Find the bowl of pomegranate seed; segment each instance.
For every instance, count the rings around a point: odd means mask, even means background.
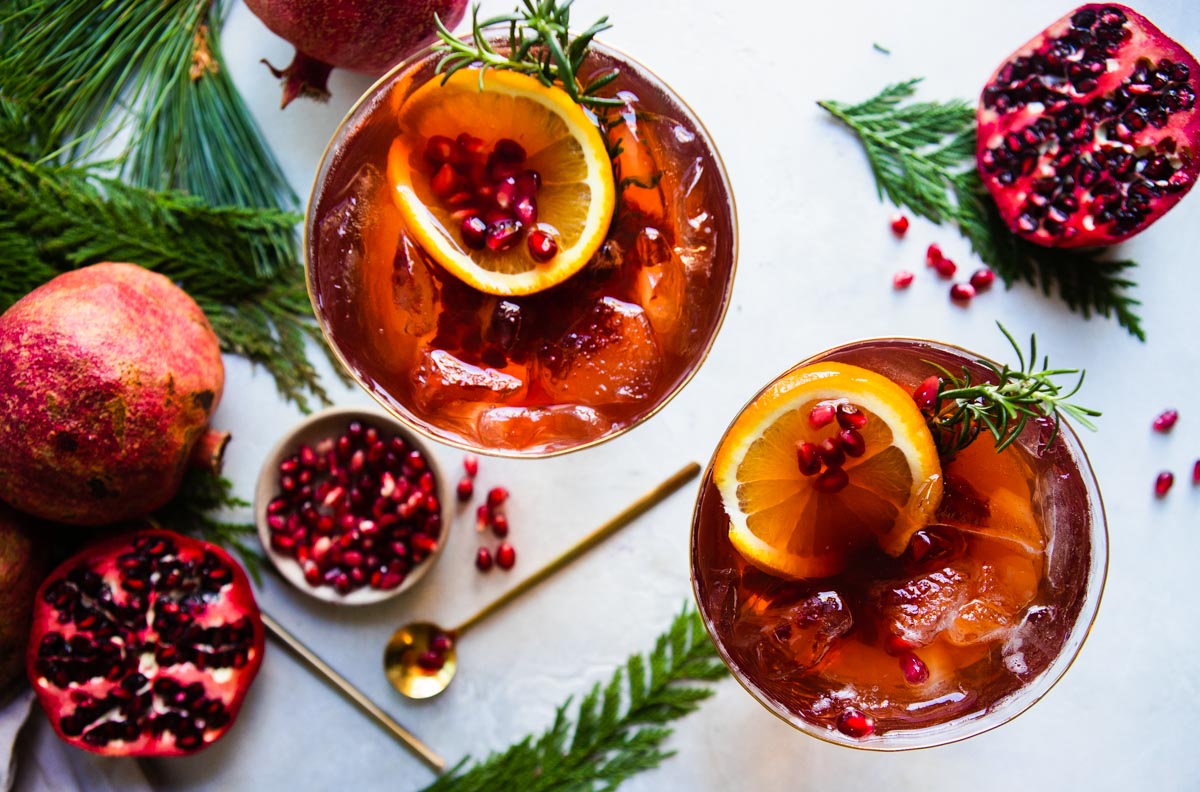
[[[356,408],[330,408],[306,418],[279,441],[264,463],[256,487],[255,514],[258,533],[267,554],[278,571],[300,590],[323,601],[354,605],[375,603],[397,595],[415,584],[435,562],[447,537],[448,524],[444,519],[443,479],[421,438],[395,419],[380,412]]]

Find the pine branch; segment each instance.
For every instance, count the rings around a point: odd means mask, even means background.
[[[613,790],[636,773],[656,767],[673,753],[662,746],[672,732],[666,725],[696,710],[701,702],[714,693],[710,686],[686,683],[713,683],[727,674],[695,610],[686,607],[674,620],[668,632],[658,638],[654,650],[647,655],[632,655],[623,669],[617,669],[606,686],[597,685],[581,700],[573,726],[567,715],[571,700],[558,707],[553,725],[539,736],[531,736],[465,770],[466,760],[428,787],[424,792],[481,792],[504,789],[518,789],[529,792]]]
[[[32,159],[70,164],[82,162],[130,131],[130,141],[116,158],[131,183],[156,189],[179,189],[218,205],[294,208],[297,200],[225,70],[218,37],[225,8],[224,0],[132,0],[98,3],[87,0],[10,0],[0,11],[0,93],[14,106],[28,131]]]
[[[1135,284],[1124,275],[1136,265],[1133,261],[1101,259],[1095,251],[1044,248],[1019,238],[1009,231],[975,170],[975,109],[959,99],[943,103],[905,102],[914,94],[919,78],[886,87],[876,96],[854,106],[825,100],[817,104],[851,128],[862,141],[880,196],[937,224],[953,223],[983,261],[994,269],[1009,287],[1018,280],[1039,287],[1047,296],[1055,292],[1070,309],[1089,319],[1094,314],[1114,319],[1139,340],[1146,340],[1136,308],[1141,303],[1127,293]]]
[[[210,471],[194,468],[187,472],[178,492],[170,502],[154,513],[153,518],[164,527],[179,532],[197,535],[204,540],[223,546],[237,553],[256,584],[262,585],[261,572],[266,559],[246,541],[256,543],[257,532],[254,525],[223,522],[211,516],[212,511],[250,507],[251,503],[232,495],[232,482]]]
[[[317,373],[305,354],[305,338],[322,339],[313,322],[301,268],[296,263],[295,215],[274,210],[208,206],[196,198],[173,192],[153,192],[96,176],[88,169],[32,165],[0,148],[0,253],[7,266],[0,268],[0,310],[58,273],[103,260],[130,261],[169,276],[190,294],[205,311],[227,352],[239,354],[264,367],[274,378],[281,395],[308,410],[306,394],[328,403]]]

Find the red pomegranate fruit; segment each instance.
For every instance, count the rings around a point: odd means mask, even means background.
[[[272,31],[295,46],[296,50],[292,63],[283,71],[267,64],[273,73],[284,81],[282,108],[299,96],[328,100],[327,78],[334,67],[340,67],[378,77],[409,55],[436,40],[435,14],[450,31],[462,20],[467,0],[246,0],[246,5]]]
[[[96,526],[140,517],[165,504],[176,493],[189,462],[217,468],[227,435],[206,429],[223,391],[224,373],[218,340],[198,304],[167,278],[132,264],[102,263],[60,275],[22,298],[0,317],[0,448],[0,498],[19,510],[49,521]]]
[[[1200,167],[1200,111],[1195,106],[1200,87],[1200,66],[1189,52],[1134,10],[1115,4],[1087,4],[1064,16],[1013,53],[989,79],[977,109],[977,160],[979,171],[1005,221],[1016,234],[1032,242],[1050,247],[1077,247],[1113,244],[1137,234],[1170,209],[1195,183]]]
[[[35,542],[29,519],[0,504],[0,701],[6,688],[21,676],[29,633],[35,593],[45,571],[44,554]]]
[[[260,614],[244,571],[216,545],[161,530],[147,530],[112,538],[83,550],[53,571],[37,592],[26,669],[40,702],[62,740],[90,751],[108,755],[165,756],[193,753],[215,742],[230,728],[262,661],[264,634]]]

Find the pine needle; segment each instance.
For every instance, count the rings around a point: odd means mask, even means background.
[[[208,206],[197,198],[173,192],[154,192],[96,176],[88,169],[30,164],[0,147],[0,261],[0,312],[38,285],[64,271],[101,261],[129,261],[168,275],[195,299],[212,323],[225,351],[244,356],[272,374],[281,395],[308,410],[307,394],[327,403],[328,398],[305,351],[306,338],[324,344],[313,321],[302,272],[294,257],[296,215],[275,210]]]
[[[261,572],[266,559],[247,542],[257,544],[257,533],[254,525],[224,522],[212,516],[213,511],[246,508],[250,503],[232,494],[232,482],[205,469],[191,468],[186,474],[178,492],[171,501],[153,514],[153,520],[163,527],[174,531],[196,535],[205,540],[222,546],[238,554],[252,579],[261,587],[262,583]]]
[[[1128,332],[1144,342],[1145,336],[1137,311],[1138,301],[1127,293],[1135,284],[1124,275],[1136,265],[1133,261],[1102,259],[1096,251],[1044,248],[1021,239],[1009,231],[975,170],[975,110],[964,101],[905,103],[913,96],[919,78],[885,87],[878,95],[854,106],[828,100],[817,103],[857,133],[865,149],[879,196],[937,224],[953,223],[983,261],[994,269],[1009,287],[1018,280],[1041,288],[1046,295],[1056,293],[1070,309],[1089,319],[1093,314],[1114,318]]]
[[[426,788],[425,792],[491,792],[495,790],[521,790],[525,792],[586,792],[615,789],[634,774],[654,768],[675,752],[664,750],[663,743],[673,733],[668,724],[696,710],[713,692],[711,686],[688,683],[713,683],[727,674],[695,610],[686,606],[648,655],[632,655],[624,667],[616,670],[607,685],[598,684],[580,701],[573,724],[568,716],[571,699],[558,708],[552,726],[540,735],[531,735],[507,749],[465,769],[467,759]]]

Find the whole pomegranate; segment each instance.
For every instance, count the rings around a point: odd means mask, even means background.
[[[977,165],[1007,225],[1020,237],[1055,248],[1113,244],[1140,232],[1171,208],[1195,183],[1200,167],[1200,113],[1195,106],[1200,87],[1200,66],[1191,54],[1138,13],[1117,4],[1089,4],[1070,12],[1016,51],[994,73],[983,91],[977,112]]]
[[[29,524],[29,519],[0,504],[0,698],[8,686],[21,676],[28,637],[35,593],[45,570],[43,554],[36,545]]]
[[[26,667],[37,697],[61,739],[87,750],[108,755],[165,756],[192,753],[216,741],[230,728],[262,661],[264,633],[260,614],[244,571],[220,547],[162,530],[146,530],[112,538],[83,550],[53,571],[37,592]]]
[[[22,298],[0,317],[0,449],[0,500],[37,517],[70,524],[99,525],[140,517],[165,504],[177,490],[192,455],[205,464],[217,467],[226,436],[206,429],[220,398],[225,378],[218,340],[198,305],[166,277],[131,264],[102,263],[60,275]]]
[[[324,100],[328,98],[327,77],[335,66],[378,77],[409,55],[436,39],[435,14],[448,29],[453,29],[463,17],[467,0],[246,0],[246,5],[269,29],[295,46],[296,54],[287,69],[279,70],[267,64],[275,76],[284,79],[282,106],[286,107],[297,95]]]

